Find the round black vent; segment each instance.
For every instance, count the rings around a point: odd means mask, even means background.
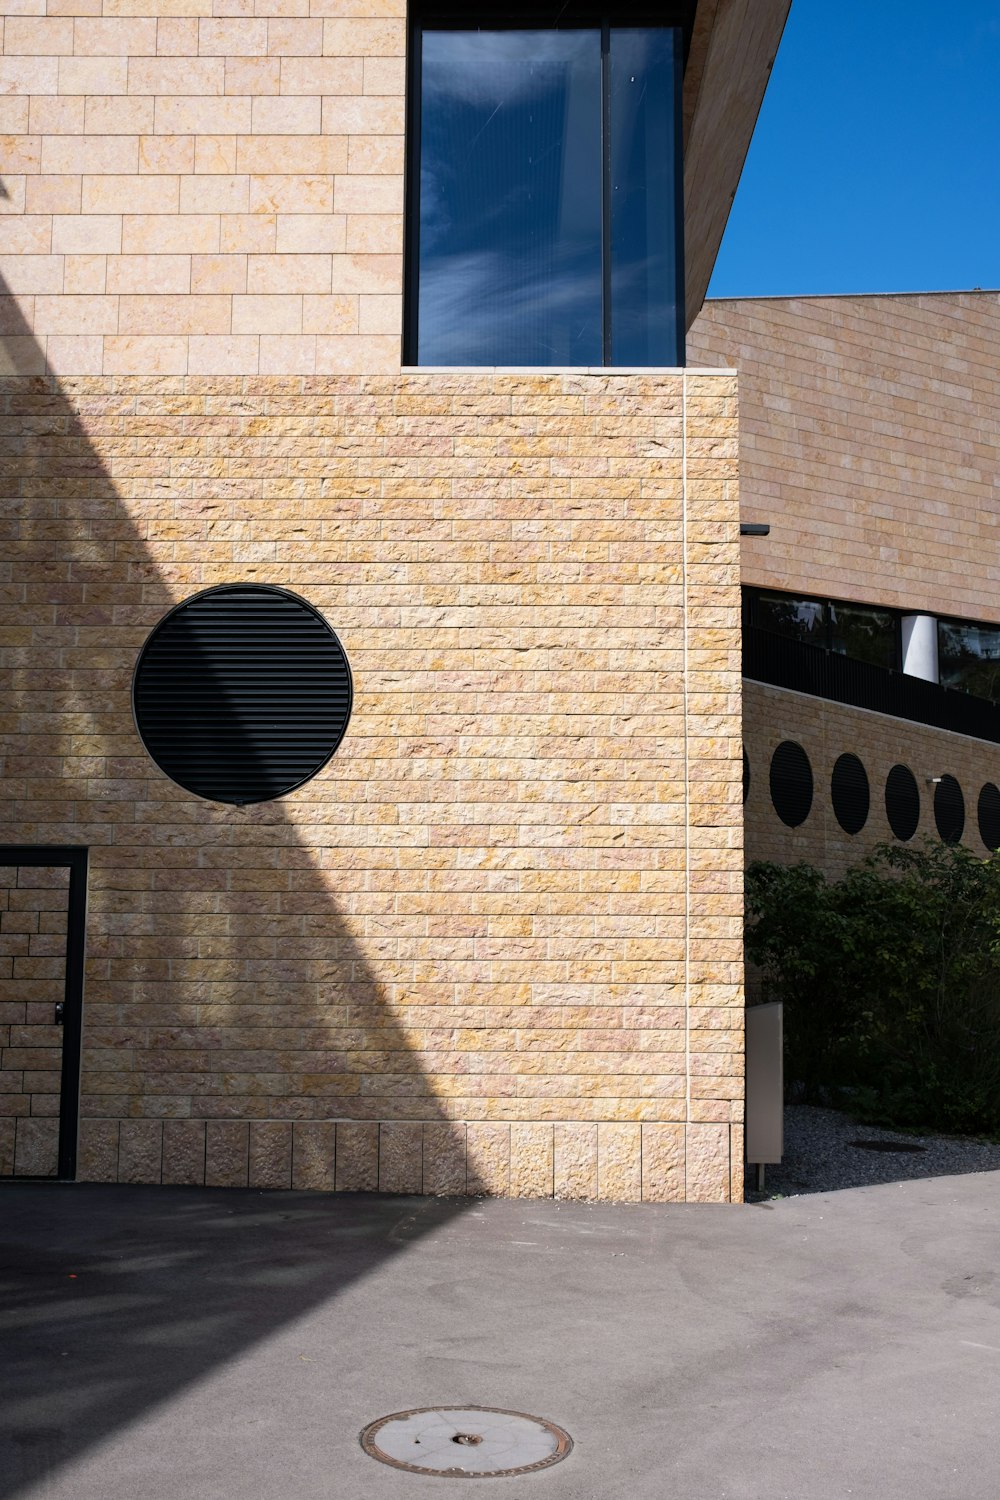
[[[885,805],[887,818],[893,835],[901,841],[909,841],[917,831],[920,815],[920,800],[918,787],[912,772],[903,764],[896,764],[891,769],[887,777],[885,789]]]
[[[796,827],[805,821],[811,809],[813,794],[813,778],[809,759],[802,747],[794,741],[783,741],[776,749],[772,757],[769,775],[771,799],[778,816],[787,826]]]
[[[1000,790],[994,783],[985,783],[981,790],[978,801],[978,821],[980,836],[984,845],[992,852],[1000,848]]]
[[[955,778],[945,774],[936,785],[934,795],[934,813],[937,830],[943,842],[956,845],[961,839],[964,831],[965,817],[964,798],[959,784]]]
[[[314,776],[337,750],[351,714],[352,684],[348,661],[336,635],[310,604],[281,588],[257,585],[235,585],[209,589],[181,603],[153,630],[140,655],[133,679],[133,706],[137,729],[150,756],[169,778],[202,798],[237,805],[266,801],[288,793]]]
[[[745,804],[750,789],[751,777],[750,765],[746,750],[744,748],[743,753],[742,797]]]
[[[836,760],[831,777],[831,795],[834,812],[840,827],[849,834],[856,835],[864,828],[870,809],[870,794],[868,777],[860,759],[852,753],[844,753]]]

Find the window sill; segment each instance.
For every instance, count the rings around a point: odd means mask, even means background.
[[[478,366],[468,365],[446,366],[424,365],[402,365],[401,374],[500,375],[560,376],[565,375],[597,377],[704,375],[736,376],[737,370],[730,367],[658,367],[650,366],[630,367],[608,366],[589,367],[559,366]]]

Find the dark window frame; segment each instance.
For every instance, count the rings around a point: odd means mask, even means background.
[[[833,644],[833,625],[830,614],[831,609],[871,609],[890,616],[893,620],[894,640],[894,665],[886,670],[902,671],[902,618],[907,612],[888,605],[874,604],[865,601],[841,599],[782,589],[744,585],[742,592],[742,620],[744,627],[754,627],[767,630],[758,617],[757,605],[761,596],[781,596],[790,600],[821,605],[823,610],[822,639],[807,643],[838,655]]]
[[[57,1165],[56,1177],[44,1180],[72,1181],[76,1179],[80,1114],[82,1047],[82,1015],[84,999],[89,861],[89,847],[81,845],[5,845],[0,845],[0,865],[42,868],[67,868],[70,873],[68,896],[63,995],[63,1027]],[[14,1180],[33,1180],[25,1177]]]
[[[419,290],[421,135],[421,37],[426,30],[553,30],[589,28],[601,31],[602,89],[602,180],[604,184],[602,222],[602,368],[616,369],[610,360],[612,333],[611,284],[610,193],[611,152],[608,125],[609,90],[608,41],[611,28],[650,27],[679,30],[681,43],[676,56],[675,103],[676,111],[674,193],[676,307],[678,311],[677,368],[685,365],[685,305],[683,133],[683,82],[697,0],[667,0],[658,10],[645,0],[617,15],[607,5],[570,2],[553,8],[547,15],[523,0],[494,8],[481,4],[461,5],[458,0],[431,0],[426,9],[421,4],[409,5],[407,14],[404,194],[403,324],[401,362],[406,368],[434,368],[419,365]]]
[[[996,704],[1000,703],[1000,694],[996,697],[983,697],[960,683],[952,682],[944,682],[941,669],[943,632],[942,627],[956,627],[960,629],[974,631],[986,631],[1000,634],[1000,624],[978,620],[940,614],[935,616],[936,622],[936,638],[938,657],[938,682],[953,692],[961,692],[985,702]]]

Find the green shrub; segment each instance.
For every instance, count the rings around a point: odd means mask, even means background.
[[[1000,1136],[1000,856],[981,861],[963,847],[928,842],[917,848],[883,845],[838,880],[828,880],[810,865],[752,864],[747,881],[747,954],[760,970],[768,993],[785,1002],[786,1072],[808,1101],[850,1102],[856,1113],[880,1123]]]

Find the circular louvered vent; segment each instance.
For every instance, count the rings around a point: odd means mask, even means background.
[[[993,852],[1000,848],[1000,790],[994,783],[985,783],[981,790],[978,801],[978,821],[980,836],[984,845]]]
[[[831,797],[835,815],[840,826],[847,834],[855,835],[863,829],[868,818],[870,807],[870,794],[868,777],[860,759],[852,753],[844,753],[836,760],[831,777]]]
[[[749,760],[745,748],[743,752],[742,799],[745,804],[749,793],[751,781],[751,773]]]
[[[813,778],[809,759],[802,747],[795,742],[784,741],[776,748],[771,761],[769,776],[771,799],[778,816],[787,826],[796,827],[805,821],[811,809],[813,794]]]
[[[887,777],[885,789],[885,805],[888,822],[895,837],[901,841],[909,841],[917,830],[920,816],[920,798],[916,781],[911,771],[903,764],[896,764],[891,769]]]
[[[133,706],[137,727],[146,749],[163,772],[182,787],[206,799],[237,805],[266,801],[292,791],[315,775],[334,753],[346,729],[351,710],[352,684],[347,658],[335,634],[311,605],[281,588],[257,585],[234,585],[210,589],[183,602],[161,621],[142,648],[133,679]]]
[[[964,798],[959,784],[955,778],[949,775],[944,775],[935,787],[934,798],[934,813],[937,830],[943,842],[956,845],[961,839],[964,831],[965,817]]]

